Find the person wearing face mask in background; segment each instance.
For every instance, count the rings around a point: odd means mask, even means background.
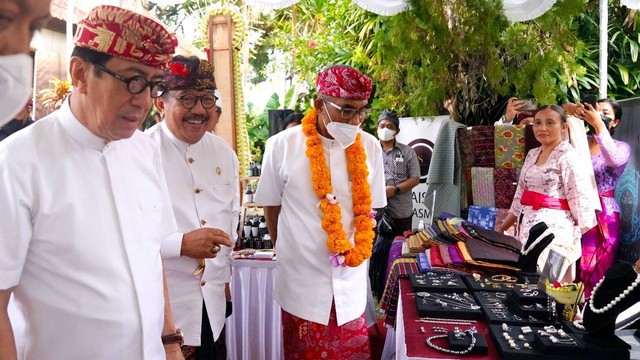
[[[566,103],[562,106],[565,110],[586,122],[589,129],[588,134],[588,142],[602,210],[596,214],[597,226],[582,235],[582,255],[580,267],[579,279],[584,282],[585,300],[589,298],[596,283],[603,277],[610,266],[614,263],[620,236],[620,208],[614,197],[614,191],[628,161],[630,156],[630,146],[625,142],[612,139],[615,128],[621,121],[622,109],[618,103],[609,99],[600,99],[597,103],[596,109],[589,103],[579,104]]]
[[[368,102],[372,89],[371,80],[353,68],[339,65],[327,68],[319,74],[316,83],[318,96],[314,101],[314,106],[303,118],[300,130],[290,129],[280,132],[267,140],[262,170],[254,201],[263,206],[269,232],[278,254],[274,297],[282,309],[284,359],[305,358],[344,358],[371,359],[370,348],[364,314],[367,298],[368,259],[371,255],[374,234],[371,208],[385,207],[384,173],[381,147],[374,137],[360,130],[360,126],[367,116]]]
[[[33,73],[33,60],[30,54],[30,43],[34,33],[46,25],[50,18],[50,0],[2,0],[0,4],[0,14],[11,21],[4,21],[0,29],[0,88],[3,89],[3,94],[0,98],[0,128],[12,120],[23,108],[32,93]]]
[[[400,131],[398,116],[393,112],[384,109],[378,119],[377,132],[383,152],[387,203],[387,208],[394,222],[394,230],[396,236],[412,229],[413,207],[411,190],[419,184],[420,176],[419,161],[413,148],[396,141],[396,137]]]
[[[0,128],[0,141],[4,140],[11,135],[25,128],[34,123],[30,116],[32,109],[32,102],[29,100],[22,110],[7,124]]]

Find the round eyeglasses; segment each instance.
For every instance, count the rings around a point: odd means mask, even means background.
[[[199,100],[204,109],[210,109],[214,107],[218,99],[213,95],[208,95],[198,96],[191,94],[185,94],[180,96],[175,96],[176,99],[180,101],[185,108],[189,110],[195,107]]]
[[[150,94],[152,98],[156,98],[160,97],[167,91],[168,87],[166,83],[162,81],[151,81],[147,80],[144,76],[140,75],[136,75],[132,77],[126,78],[103,66],[98,64],[94,64],[94,66],[126,84],[127,86],[127,90],[132,94],[139,94],[143,92],[149,86],[151,90]]]
[[[369,116],[370,109],[368,106],[358,109],[340,106],[326,99],[321,99],[326,103],[327,103],[339,111],[343,120],[348,121],[352,120],[358,114],[358,120],[360,123]]]

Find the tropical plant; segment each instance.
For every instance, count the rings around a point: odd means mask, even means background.
[[[640,91],[640,64],[638,60],[640,49],[640,32],[638,28],[638,10],[632,10],[620,5],[618,1],[609,1],[608,36],[608,77],[607,81],[608,97],[615,99],[622,99],[634,96]],[[586,69],[585,75],[577,77],[576,82],[568,89],[571,100],[576,101],[580,100],[583,93],[599,93],[599,13],[596,1],[591,3],[581,17],[580,26],[578,30],[578,35],[585,43],[585,48],[583,52],[579,52],[577,61]]]

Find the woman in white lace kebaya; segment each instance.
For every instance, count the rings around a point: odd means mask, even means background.
[[[545,222],[555,237],[552,243],[543,251],[538,260],[538,266],[542,271],[548,263],[548,269],[545,273],[551,281],[572,282],[575,276],[576,262],[581,257],[581,234],[596,225],[594,209],[587,195],[591,188],[590,181],[585,172],[579,169],[579,154],[568,141],[562,139],[568,127],[564,111],[557,105],[547,105],[540,108],[535,116],[533,126],[534,135],[541,145],[528,153],[522,169],[515,196],[509,213],[501,225],[500,230],[505,230],[516,222],[517,236],[523,244],[527,241],[530,228],[538,222]]]

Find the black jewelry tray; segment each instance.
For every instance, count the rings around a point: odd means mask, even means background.
[[[462,277],[467,284],[469,288],[474,291],[479,291],[502,292],[511,291],[513,288],[526,286],[523,284],[518,284],[515,282],[503,282],[493,281],[490,277],[482,276],[478,277],[476,273],[476,276],[472,275],[465,275]]]
[[[487,321],[492,324],[499,323],[506,323],[512,325],[516,325],[525,326],[529,325],[536,326],[542,326],[547,324],[546,319],[540,318],[533,321],[514,312],[510,304],[510,293],[504,292],[476,292],[474,295],[481,307]]]
[[[451,293],[458,292],[462,293],[467,291],[467,287],[466,285],[459,276],[436,276],[424,274],[409,274],[409,278],[411,282],[414,292],[421,292],[425,291],[428,292]]]
[[[424,292],[416,292],[416,304],[419,317],[430,317],[456,319],[464,319],[469,320],[482,318],[482,311],[473,297],[469,295],[470,302],[472,302],[472,306],[478,306],[478,309],[470,309],[448,304],[447,306],[443,306],[435,301],[442,296],[464,296],[465,293],[446,293]],[[420,293],[426,293],[430,295],[425,297]]]
[[[535,337],[537,333],[543,327],[530,327],[532,331],[526,334],[521,333],[522,326],[508,325],[508,333],[514,340],[519,349],[511,348],[508,342],[504,337],[503,333],[505,332],[501,324],[489,324],[490,335],[493,340],[501,359],[506,360],[538,360],[542,359],[549,360],[563,360],[576,359],[576,356],[566,356],[558,354],[545,354],[535,343]],[[530,348],[524,348],[524,342],[529,343]],[[519,339],[520,334],[524,336],[525,340]]]
[[[465,335],[461,338],[456,337],[456,333],[453,331],[449,331],[448,333],[449,349],[456,351],[463,351],[467,349],[471,343],[471,338],[467,332],[461,332]],[[476,342],[474,346],[468,354],[483,355],[488,355],[488,345],[485,338],[484,334],[477,332],[474,335]]]
[[[551,310],[553,310],[548,307],[553,306],[550,302],[548,296],[545,301],[537,302],[534,304],[519,304],[514,296],[510,296],[509,299],[508,304],[513,313],[527,320],[534,321],[539,321],[553,323]]]
[[[548,300],[548,296],[545,291],[537,288],[533,288],[527,287],[523,288],[521,287],[517,287],[512,290],[512,295],[514,303],[522,305],[535,305],[536,303],[543,304],[547,304]]]

